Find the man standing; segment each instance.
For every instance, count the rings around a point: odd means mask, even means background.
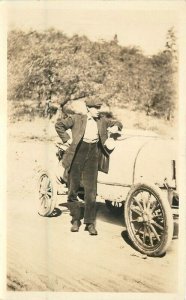
[[[81,210],[80,203],[77,198],[78,191],[81,183],[82,183],[84,190],[84,200],[85,204],[84,213],[84,222],[86,225],[85,230],[89,231],[89,235],[98,235],[97,231],[95,227],[96,211],[97,178],[99,170],[108,174],[109,164],[109,155],[111,151],[106,147],[105,143],[108,138],[107,128],[111,127],[112,134],[122,129],[122,124],[117,121],[112,121],[104,117],[100,117],[100,109],[103,103],[99,100],[94,100],[90,99],[86,101],[87,114],[75,114],[70,116],[65,119],[58,119],[55,126],[57,133],[64,143],[70,144],[64,155],[63,162],[64,167],[68,173],[68,200],[70,212],[72,219],[72,223],[71,232],[77,232],[81,224]],[[72,133],[72,141],[66,131],[66,130],[71,129]]]

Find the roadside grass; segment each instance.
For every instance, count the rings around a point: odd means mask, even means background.
[[[8,136],[11,137],[16,138],[20,141],[25,142],[28,140],[47,141],[54,141],[57,135],[54,124],[55,124],[54,120],[53,119],[51,120],[37,117],[30,121],[26,120],[24,120],[11,123],[8,124]]]
[[[148,116],[144,113],[146,112],[134,111],[130,111],[126,109],[113,108],[112,111],[115,117],[120,120],[123,123],[124,129],[128,129],[149,131],[155,133],[159,135],[167,136],[171,137],[176,138],[178,134],[178,131],[177,120],[165,121],[167,120],[162,119],[152,116]]]

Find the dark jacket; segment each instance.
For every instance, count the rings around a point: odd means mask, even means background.
[[[87,119],[87,115],[78,114],[74,114],[65,119],[58,119],[55,125],[55,128],[60,138],[62,139],[63,143],[67,142],[70,137],[66,131],[66,130],[71,129],[72,133],[72,143],[67,150],[64,155],[63,160],[63,167],[68,170],[69,170],[75,154],[77,146],[82,139],[84,135],[86,127]],[[120,122],[111,120],[104,117],[99,118],[97,121],[98,130],[100,142],[99,168],[99,171],[103,172],[108,173],[109,167],[109,152],[104,145],[105,142],[108,137],[107,128],[112,126],[117,125],[120,130],[121,130],[123,126]]]

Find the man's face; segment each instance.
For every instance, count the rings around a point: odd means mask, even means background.
[[[101,107],[89,107],[88,110],[93,118],[98,118],[99,116],[100,111]]]

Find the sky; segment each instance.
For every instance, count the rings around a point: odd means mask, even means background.
[[[15,1],[14,3],[10,1],[7,17],[8,23],[8,30],[18,28],[25,30],[29,29],[44,30],[52,27],[61,30],[69,36],[76,34],[85,35],[93,41],[102,39],[111,41],[116,33],[118,37],[119,44],[125,46],[135,46],[140,47],[145,54],[150,55],[154,54],[162,50],[165,45],[167,30],[173,26],[177,29],[179,15],[176,10],[165,6],[163,8],[159,5],[154,8],[150,6],[139,7],[139,5],[127,6],[119,1],[87,1],[86,3],[81,1],[69,1],[53,2],[52,6],[46,2],[31,2],[27,5]]]

